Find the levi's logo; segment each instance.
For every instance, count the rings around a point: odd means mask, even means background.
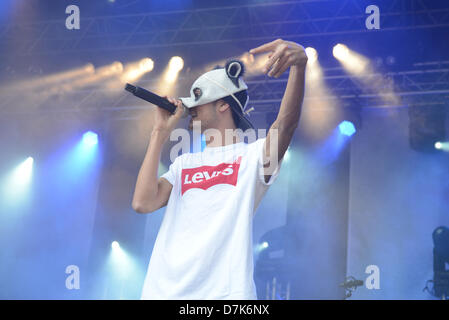
[[[214,185],[221,184],[225,184],[236,185],[241,159],[241,155],[237,160],[232,163],[222,163],[216,166],[203,166],[195,168],[183,169],[181,174],[182,184],[181,192],[182,196],[187,190],[194,188],[199,188],[205,190]]]

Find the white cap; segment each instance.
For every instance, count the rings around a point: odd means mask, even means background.
[[[252,126],[244,116],[246,107],[249,99],[247,98],[245,103],[242,104],[234,95],[235,93],[249,89],[244,81],[243,82],[242,76],[244,72],[244,66],[242,62],[238,60],[232,60],[227,62],[224,68],[216,69],[205,73],[195,80],[191,88],[189,97],[180,98],[185,107],[190,108],[209,103],[229,96],[233,97],[239,107],[240,110],[234,110],[245,124],[243,125],[235,124],[244,130]]]

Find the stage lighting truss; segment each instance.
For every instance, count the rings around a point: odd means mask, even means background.
[[[97,86],[75,90],[64,100],[64,104],[60,104],[58,99],[52,96],[45,100],[36,102],[30,106],[30,101],[23,105],[9,103],[17,97],[5,95],[0,102],[0,114],[6,115],[11,114],[21,114],[26,115],[54,113],[59,117],[74,117],[93,116],[97,114],[103,118],[110,118],[124,120],[137,118],[144,111],[153,107],[149,104],[130,99],[125,91],[113,94],[108,88]],[[366,75],[370,77],[378,76],[392,79],[395,85],[395,95],[399,97],[402,105],[420,105],[439,104],[443,105],[448,102],[449,92],[449,62],[441,62],[429,63],[424,66],[415,64],[411,69],[383,74]],[[356,77],[347,74],[342,70],[337,75],[333,69],[332,75],[327,75],[324,68],[324,81],[329,89],[328,96],[314,97],[313,93],[305,99],[337,99],[342,107],[394,107],[395,105],[387,105],[381,98],[381,93],[377,92],[375,87],[364,88]],[[257,78],[247,81],[251,105],[255,109],[252,114],[264,114],[278,111],[286,86],[287,76],[281,78]],[[145,87],[154,87],[155,83],[148,80],[142,80],[141,85]]]
[[[109,50],[186,46],[195,46],[202,44],[234,43],[238,42],[247,43],[257,37],[258,43],[278,37],[298,41],[330,34],[353,34],[366,32],[365,19],[365,7],[357,0],[300,0],[296,1],[247,3],[243,1],[238,5],[210,8],[198,8],[168,12],[152,12],[95,17],[82,17],[83,24],[81,32],[67,32],[64,19],[38,22],[34,21],[22,21],[0,26],[0,42],[4,43],[13,38],[16,46],[22,48],[20,55],[71,53],[90,51]],[[436,1],[414,0],[390,0],[387,6],[382,6],[382,27],[379,32],[420,28],[449,26],[449,8],[441,8]],[[41,31],[28,37],[19,36],[23,34],[29,34],[29,30]],[[131,4],[139,8],[139,0]],[[319,18],[315,15],[320,12]]]
[[[134,50],[138,48],[174,47],[179,46],[194,48],[200,44],[210,45],[228,43],[258,43],[278,37],[299,42],[318,36],[353,34],[366,32],[365,17],[359,0],[307,0],[270,3],[244,3],[232,6],[168,12],[154,12],[96,17],[84,17],[82,32],[71,33],[68,38],[63,21],[23,22],[0,26],[0,41],[6,42],[13,38],[22,49],[19,58],[37,54],[55,56],[90,51]],[[139,104],[125,92],[112,92],[106,87],[90,86],[72,91],[68,97],[61,94],[52,95],[47,99],[41,99],[17,105],[17,97],[2,94],[0,105],[0,115],[5,116],[9,113],[31,115],[49,113],[59,118],[80,119],[97,115],[103,119],[135,119],[152,106],[144,103]],[[438,62],[426,62],[421,65],[403,66],[401,70],[384,74],[373,74],[364,76],[391,78],[395,85],[395,93],[400,99],[400,104],[442,104],[449,100],[449,61]],[[375,32],[386,32],[396,30],[408,30],[449,26],[449,8],[438,7],[434,2],[421,0],[391,0],[388,7],[382,8],[383,15],[382,28]],[[321,98],[339,100],[339,105],[345,107],[385,107],[378,90],[361,85],[359,80],[343,71],[337,72],[323,69],[323,80],[330,90],[329,95]],[[255,108],[252,114],[264,114],[278,110],[285,89],[287,75],[277,79],[263,77],[248,79],[251,107]],[[17,36],[26,33],[31,28],[42,31],[31,38]],[[323,11],[321,17],[311,18],[324,4],[329,10]],[[142,78],[142,86],[150,88],[154,84]],[[0,52],[0,65],[2,56],[6,52]],[[317,98],[310,95],[307,99]]]

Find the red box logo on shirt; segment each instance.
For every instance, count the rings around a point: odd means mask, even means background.
[[[222,163],[216,166],[203,166],[195,168],[183,169],[181,174],[182,184],[181,192],[182,196],[187,190],[194,188],[199,188],[205,190],[214,185],[221,184],[229,184],[235,186],[237,182],[239,169],[241,160],[241,155],[237,160],[232,163]]]

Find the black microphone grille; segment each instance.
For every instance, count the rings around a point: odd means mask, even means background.
[[[125,90],[130,92],[133,93],[135,92],[136,88],[137,87],[130,84],[128,82],[125,87]]]

